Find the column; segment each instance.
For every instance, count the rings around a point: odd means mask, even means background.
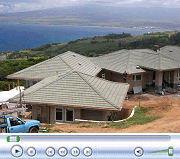
[[[177,80],[178,70],[174,70],[172,74],[172,76],[173,88],[177,88]]]
[[[158,90],[162,90],[162,85],[163,75],[163,71],[156,71],[155,82],[155,88]]]

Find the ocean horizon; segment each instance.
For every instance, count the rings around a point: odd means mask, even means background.
[[[163,32],[168,30],[163,29],[145,28],[147,29],[129,28],[108,27],[92,26],[77,26],[55,25],[33,24],[8,23],[0,23],[0,52],[4,51],[8,51],[20,50],[37,47],[42,45],[54,43],[67,43],[74,40],[79,39],[96,36],[101,36],[114,33],[116,34],[129,33],[132,35],[143,35],[144,33],[153,32]]]

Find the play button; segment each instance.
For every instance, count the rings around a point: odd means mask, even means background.
[[[23,152],[23,150],[21,146],[17,145],[16,145],[12,147],[11,152],[14,157],[18,157],[22,156]]]
[[[144,153],[143,149],[140,147],[136,147],[134,151],[134,154],[138,157],[142,156]]]

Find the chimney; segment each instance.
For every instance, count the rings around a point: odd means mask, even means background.
[[[157,52],[159,50],[160,52],[160,47],[158,45],[154,45],[153,48],[153,50]]]

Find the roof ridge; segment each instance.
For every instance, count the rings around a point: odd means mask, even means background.
[[[160,51],[168,47],[175,47],[179,49],[180,49],[180,47],[176,45],[167,45],[163,47],[160,49]]]
[[[62,55],[61,53],[60,58],[67,66],[69,66],[73,71],[73,68],[61,57]],[[68,51],[62,54],[65,54],[71,51]]]
[[[94,90],[99,96],[111,105],[116,108],[119,109],[119,108],[114,105],[116,104],[114,104],[104,97],[102,95],[98,90],[93,87],[95,86],[93,86],[83,77],[82,77],[81,73],[77,72],[80,77]],[[93,77],[95,76],[90,76]],[[99,77],[99,79],[100,79],[100,78]],[[103,78],[103,80],[104,80],[104,79]]]
[[[60,75],[56,75],[48,77],[39,82],[38,83],[42,82],[43,83],[44,80],[46,80],[54,77],[56,79],[49,81],[51,82],[49,82],[45,84],[43,84],[39,87],[36,89],[35,89],[32,91],[26,94],[26,95],[31,94],[36,91],[42,88],[43,87],[45,87],[56,81],[58,81],[58,80],[63,78],[69,74],[74,72],[72,71],[74,70],[71,70],[67,71],[67,72]],[[34,86],[35,88],[35,85],[32,86],[28,88],[32,88]],[[61,78],[58,78],[59,77]]]
[[[180,61],[179,61],[175,59],[170,57],[163,54],[159,54],[162,56],[173,61],[180,63]]]
[[[130,59],[131,50],[128,50],[128,57],[125,70],[127,72],[128,67]]]
[[[105,54],[97,57],[91,57],[94,58],[102,57],[103,56],[104,57],[109,56],[113,56],[115,54],[121,53],[120,52],[121,51],[129,51],[126,49],[121,49],[123,50],[119,50]],[[122,53],[123,53],[125,52],[121,52]]]
[[[74,72],[78,72],[78,73],[86,75],[92,77],[105,81],[109,83],[113,83],[126,85],[129,83],[127,83],[116,82],[112,81],[106,80],[102,78],[100,78],[96,76],[94,76],[84,73],[74,70],[71,71]]]
[[[161,70],[161,54],[157,54],[159,55],[159,70]]]
[[[72,69],[72,67],[71,67],[61,58],[61,54],[59,55],[58,55],[54,57],[41,62],[26,68],[14,73],[7,76],[7,77],[11,77],[11,75],[14,75],[18,73],[23,73],[24,71],[31,70],[36,67],[41,65],[53,59],[60,58],[66,65]],[[44,79],[45,79],[45,78],[44,77]]]
[[[139,51],[145,50],[152,51],[152,53],[156,53],[157,52],[148,48],[145,49],[132,49],[130,50],[134,51],[132,50]]]
[[[35,67],[45,63],[46,62],[47,62],[53,59],[54,58],[56,58],[60,56],[58,55],[54,57],[41,62],[33,65],[29,67],[26,68],[14,73],[7,76],[8,77],[11,75],[23,72],[30,69],[30,70]]]

